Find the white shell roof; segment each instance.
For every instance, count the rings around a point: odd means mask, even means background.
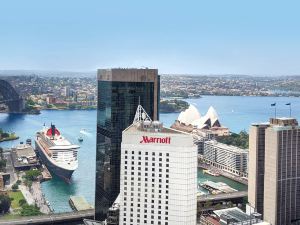
[[[202,129],[206,127],[207,126],[206,121],[207,121],[207,117],[205,116],[201,117],[201,118],[194,121],[193,121],[192,125],[197,127],[198,129]]]
[[[206,114],[202,117],[196,107],[192,105],[190,105],[188,109],[180,113],[179,118],[178,116],[178,121],[187,125],[191,125],[190,124],[197,127],[198,129],[202,129],[208,126],[209,122],[208,122],[210,119],[210,123],[212,127],[216,125],[214,124],[217,122],[219,122],[218,115],[215,109],[211,106],[209,108]]]
[[[216,110],[211,106],[210,106],[206,114],[207,118],[210,118],[211,122],[211,125],[214,126],[214,125],[218,120],[218,116]]]
[[[190,104],[188,109],[187,109],[179,114],[178,119],[179,122],[180,120],[180,123],[184,123],[184,124],[188,125],[192,124],[192,122],[198,119],[200,119],[201,116],[199,112],[196,107]]]

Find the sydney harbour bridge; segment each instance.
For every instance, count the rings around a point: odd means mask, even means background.
[[[9,112],[18,113],[23,111],[24,107],[24,101],[22,97],[23,96],[20,96],[10,83],[2,79],[0,79],[0,104],[4,104],[7,105]]]

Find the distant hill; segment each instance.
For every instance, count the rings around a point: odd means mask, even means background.
[[[97,72],[96,71],[92,71],[86,72],[88,71],[82,72],[63,71],[52,71],[34,70],[0,70],[0,76],[22,76],[22,75],[26,76],[30,76],[34,75],[39,76],[58,77],[96,77]]]

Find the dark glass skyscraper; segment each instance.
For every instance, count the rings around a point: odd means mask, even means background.
[[[97,141],[96,164],[96,185],[95,208],[95,216],[97,220],[105,220],[108,210],[117,197],[120,191],[120,165],[121,145],[122,131],[130,125],[133,121],[138,104],[142,105],[152,120],[158,120],[159,116],[160,82],[157,69],[100,69],[98,72],[98,99],[97,122]]]

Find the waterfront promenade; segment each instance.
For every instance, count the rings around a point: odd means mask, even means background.
[[[47,204],[47,203],[41,190],[41,187],[39,182],[33,182],[31,188],[29,188],[24,185],[19,185],[19,188],[23,195],[29,205],[33,205],[35,204],[39,207],[41,212],[44,214],[50,214],[51,212],[51,210]]]
[[[217,170],[220,175],[235,181],[241,183],[245,185],[248,185],[248,181],[247,180],[229,173],[223,170],[217,169]],[[210,165],[206,164],[202,162],[200,162],[200,159],[198,155],[198,167],[203,169],[212,170],[216,170],[216,168]]]
[[[40,209],[41,212],[45,214],[50,214],[51,212],[51,210],[46,201],[42,192],[40,183],[38,182],[33,182],[32,185],[31,190],[32,188],[32,193],[31,191],[34,200],[36,204]]]

